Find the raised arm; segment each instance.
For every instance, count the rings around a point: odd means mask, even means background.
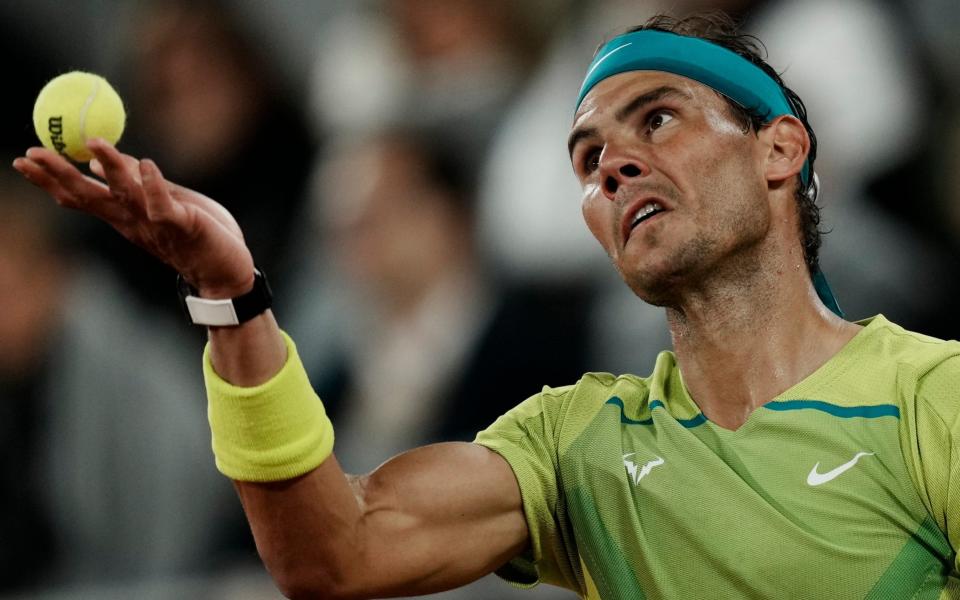
[[[423,594],[457,586],[486,574],[523,550],[528,538],[518,485],[506,460],[481,446],[457,443],[425,447],[400,455],[365,477],[347,477],[332,455],[316,468],[295,479],[267,483],[235,482],[262,558],[284,593],[291,597],[357,598]],[[32,182],[48,191],[61,205],[100,217],[131,241],[175,268],[207,298],[233,298],[250,290],[253,284],[253,262],[236,222],[222,206],[200,194],[165,181],[154,163],[123,155],[107,143],[96,139],[88,144],[97,158],[90,168],[107,183],[85,176],[58,154],[35,147],[13,165]],[[248,387],[270,380],[287,362],[287,348],[272,313],[268,311],[240,326],[210,329],[210,361],[217,374],[232,385]]]

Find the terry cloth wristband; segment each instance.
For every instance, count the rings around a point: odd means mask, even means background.
[[[204,351],[203,368],[208,400],[208,416],[212,434],[212,445],[218,471],[235,480],[261,482],[284,480],[299,476],[317,467],[332,453],[334,438],[332,425],[319,398],[311,386],[292,339],[282,331],[287,348],[287,360],[281,370],[265,383],[252,387],[237,387],[222,379],[213,369],[208,344]]]

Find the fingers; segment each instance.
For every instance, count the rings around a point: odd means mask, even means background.
[[[101,171],[100,175],[106,180],[111,194],[116,201],[127,208],[131,213],[141,215],[146,213],[145,200],[136,159],[129,161],[114,147],[102,139],[97,138],[87,142],[87,146],[95,156],[98,162],[97,168]]]
[[[182,219],[186,213],[185,206],[192,206],[207,213],[229,231],[242,238],[239,228],[231,215],[225,208],[208,198],[192,190],[167,181],[163,176],[156,163],[148,159],[139,160],[131,156],[119,152],[110,144],[101,139],[92,140],[88,145],[99,157],[98,149],[107,155],[112,156],[112,163],[102,161],[98,158],[91,162],[91,170],[108,181],[115,196],[114,185],[108,175],[111,169],[124,169],[144,193],[133,199],[143,199],[138,205],[150,220],[172,222]],[[148,191],[148,176],[151,180]]]
[[[42,188],[56,198],[64,194],[58,180],[52,176],[39,164],[30,158],[16,158],[13,163],[13,167],[25,177],[29,181],[35,185]]]
[[[138,170],[142,182],[147,216],[153,222],[177,222],[184,216],[184,208],[171,197],[170,188],[156,164],[151,159],[144,159],[139,162]]]
[[[74,166],[55,152],[42,148],[31,148],[26,152],[26,157],[17,159],[13,166],[32,183],[42,188],[50,194],[62,205],[72,208],[90,211],[91,203],[95,205],[110,197],[108,189],[102,183],[85,176]]]
[[[141,183],[141,180],[139,170],[139,161],[132,156],[118,152],[127,169],[131,174],[137,183]],[[98,158],[94,158],[89,164],[90,170],[99,177],[106,179],[103,165]]]
[[[83,175],[77,167],[54,152],[39,148],[28,149],[27,156],[14,160],[14,166],[29,180],[55,197],[61,204],[82,210],[105,220],[130,241],[143,248],[182,273],[193,275],[195,281],[222,281],[225,277],[221,270],[228,274],[227,279],[237,272],[247,276],[252,268],[252,259],[244,243],[239,227],[226,209],[209,198],[191,190],[168,183],[155,163],[149,159],[139,160],[119,152],[111,145],[101,140],[91,140],[87,145],[96,158],[90,169],[107,182]],[[197,257],[210,257],[208,262]]]

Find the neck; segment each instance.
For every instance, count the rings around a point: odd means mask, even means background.
[[[840,350],[861,328],[838,317],[825,308],[815,293],[805,265],[802,260],[770,265],[767,269],[757,269],[748,274],[739,273],[737,278],[717,277],[697,290],[685,292],[681,303],[666,310],[677,359],[688,391],[706,417],[724,428],[735,429],[742,425],[753,411],[811,374]]]

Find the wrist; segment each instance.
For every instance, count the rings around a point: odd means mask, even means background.
[[[182,306],[190,322],[197,325],[214,326],[238,326],[267,311],[272,305],[272,292],[265,276],[259,270],[254,270],[251,283],[243,286],[232,285],[228,286],[206,286],[203,292],[189,284],[182,275],[177,278],[178,291]]]
[[[201,284],[195,287],[198,296],[205,299],[232,299],[249,293],[254,288],[256,270],[253,270],[246,279],[237,282],[214,284]]]
[[[210,361],[217,373],[225,380],[236,386],[250,387],[262,384],[274,376],[283,366],[288,358],[286,345],[271,310],[239,326],[231,327],[208,327]]]

